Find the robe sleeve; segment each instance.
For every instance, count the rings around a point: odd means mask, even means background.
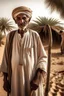
[[[37,43],[37,52],[38,58],[37,56],[38,60],[37,58],[37,64],[36,69],[40,68],[42,70],[46,72],[47,72],[47,55],[43,45],[39,35],[38,34]]]
[[[8,73],[7,70],[7,47],[9,39],[9,33],[6,38],[6,44],[5,45],[3,57],[0,70],[2,71],[0,72]]]

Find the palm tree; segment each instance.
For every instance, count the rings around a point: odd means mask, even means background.
[[[7,32],[12,30],[14,27],[12,24],[13,23],[9,20],[11,19],[4,18],[0,18],[0,30],[2,33],[3,31],[6,36],[6,30]]]
[[[50,25],[52,32],[52,36],[54,44],[55,42],[60,43],[61,38],[59,34],[60,30],[63,30],[63,27],[61,27],[62,23],[58,20],[53,18],[39,17],[38,18],[37,17],[35,21],[34,19],[34,22],[29,25],[29,29],[30,28],[38,32],[39,32],[40,35],[42,40],[44,40],[44,39],[49,37],[48,30],[46,26],[46,25]]]
[[[64,0],[45,0],[45,4],[46,2],[47,6],[50,6],[52,11],[55,9],[59,12],[60,12],[61,17],[64,18]]]
[[[54,37],[57,38],[55,37],[55,33],[57,33],[57,37],[60,30],[63,30],[63,27],[60,26],[62,24],[60,23],[61,22],[55,19],[50,18],[49,20],[48,18],[45,17],[39,17],[39,18],[36,18],[37,20],[34,20],[34,23],[32,23],[32,25],[29,26],[34,30],[38,31],[37,30],[40,31],[40,33],[42,33],[43,35],[40,36],[43,36],[43,37],[46,36],[47,37],[48,36],[48,39],[49,39],[49,44],[48,44],[48,66],[47,66],[47,82],[46,81],[45,96],[48,96],[48,91],[49,91],[49,81],[50,81],[50,68],[51,68],[51,47],[52,47],[52,36],[54,36]],[[54,33],[54,35],[52,34],[52,31]],[[55,30],[53,31],[53,30]],[[55,33],[54,32],[55,31]],[[38,29],[39,29],[39,30]],[[45,33],[45,34],[44,34]]]
[[[3,44],[5,43],[1,40],[4,38],[4,34],[3,36],[1,32],[0,33],[0,46]]]

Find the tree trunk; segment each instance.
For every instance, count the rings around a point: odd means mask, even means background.
[[[0,41],[0,47],[1,45],[1,39]]]
[[[6,31],[4,29],[4,34],[6,37]]]
[[[50,88],[48,87],[50,87],[49,84],[50,78],[50,74],[51,62],[51,53],[52,41],[52,36],[51,27],[48,25],[47,24],[48,29],[47,27],[49,35],[49,40],[48,53],[48,60],[47,73],[47,79],[45,91],[45,96],[48,96],[48,93]]]

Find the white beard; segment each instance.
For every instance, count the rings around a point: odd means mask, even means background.
[[[28,26],[28,24],[24,25],[26,26],[19,27],[20,30],[25,30]]]

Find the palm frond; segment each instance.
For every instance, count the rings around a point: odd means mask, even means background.
[[[64,30],[63,26],[62,28],[63,23],[59,22],[61,21],[53,18],[39,17],[38,18],[37,17],[35,21],[34,19],[32,24],[31,22],[31,29],[35,30],[35,31],[39,32],[39,33],[41,37],[41,38],[45,38],[43,39],[48,38],[48,30],[46,26],[46,25],[50,25],[50,26],[52,30],[53,39],[55,42],[59,41],[60,43],[60,39],[57,39],[60,37],[58,33],[62,30]]]
[[[5,18],[0,18],[0,28],[1,32],[4,31],[10,31],[14,28],[16,28],[11,24],[13,23],[9,20],[11,19]]]
[[[34,20],[35,23],[41,26],[46,25],[50,24],[48,25],[52,26],[57,25],[57,24],[61,24],[60,21],[53,18],[40,17],[36,18],[36,20]]]
[[[51,7],[51,11],[54,11],[56,9],[59,13],[60,11],[60,13],[63,19],[64,17],[64,0],[45,0],[45,5],[46,3],[48,8],[50,6]]]

